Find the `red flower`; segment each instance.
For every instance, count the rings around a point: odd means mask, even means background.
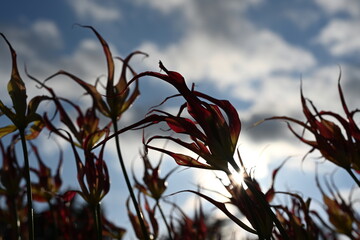
[[[156,217],[155,218],[156,205],[152,208],[151,208],[147,199],[144,194],[144,201],[145,199],[144,207],[147,213],[150,223],[146,220],[144,216],[140,201],[140,193],[139,196],[139,203],[141,214],[143,218],[147,233],[149,234],[150,239],[157,239],[157,237],[159,233],[159,226]],[[131,210],[129,204],[129,198],[126,203],[127,210],[129,218],[135,233],[138,239],[145,239],[143,231],[142,232],[140,221],[138,215],[134,215]],[[150,230],[150,225],[151,223],[151,226],[152,230]]]
[[[176,168],[167,173],[164,178],[160,178],[160,165],[162,161],[160,160],[156,167],[152,166],[147,154],[148,153],[143,153],[142,156],[143,161],[144,165],[143,184],[141,184],[134,176],[134,180],[136,184],[135,186],[143,193],[151,197],[157,201],[159,201],[162,195],[165,191],[167,187],[167,178],[173,173]]]
[[[152,110],[146,118],[136,123],[117,132],[113,135],[103,141],[103,142],[116,135],[131,129],[137,129],[142,128],[162,122],[166,122],[173,132],[186,135],[194,142],[188,143],[176,138],[169,136],[153,136],[146,141],[147,148],[159,151],[169,155],[180,165],[192,167],[221,170],[230,174],[228,163],[236,170],[240,170],[233,157],[241,127],[241,123],[237,111],[228,100],[219,100],[200,92],[188,88],[182,75],[176,72],[168,71],[160,61],[160,67],[166,74],[154,72],[144,72],[134,77],[129,84],[141,77],[146,76],[151,76],[162,79],[175,87],[179,93],[187,102],[180,107],[179,113],[176,116],[157,109]],[[149,145],[154,139],[164,139],[172,141],[190,150],[206,161],[205,164],[192,157],[184,154],[176,153]],[[185,108],[192,118],[180,116]]]
[[[100,138],[103,137],[106,132],[108,127],[111,125],[110,123],[100,131],[99,126],[99,119],[96,114],[95,108],[95,104],[91,107],[86,110],[85,114],[82,112],[80,107],[71,101],[67,99],[61,98],[56,95],[53,89],[48,86],[29,74],[27,74],[28,76],[42,87],[46,89],[50,93],[51,97],[49,97],[45,100],[50,100],[54,102],[57,112],[59,112],[61,122],[67,126],[68,130],[72,133],[76,140],[75,145],[82,148],[91,149]],[[69,142],[71,141],[69,137],[61,132],[52,122],[53,119],[49,119],[47,113],[45,113],[43,119],[45,126],[52,132],[56,134],[64,139]],[[62,102],[64,102],[68,104],[74,108],[78,115],[75,122],[68,113]]]
[[[15,145],[17,141],[16,138],[18,136],[14,136],[12,141],[10,145],[5,149],[2,142],[0,140],[0,148],[2,156],[2,165],[0,169],[0,195],[5,195],[15,199],[16,196],[20,195],[23,190],[22,182],[24,177],[24,168],[19,165],[18,161],[16,156]]]
[[[81,191],[69,191],[66,193],[64,195],[67,200],[71,200],[74,196],[75,192],[81,195],[88,204],[92,206],[96,206],[110,190],[110,182],[108,169],[103,157],[105,145],[103,145],[100,151],[99,156],[97,156],[92,152],[88,149],[84,149],[85,165],[82,161],[77,151],[70,135],[68,134],[71,141],[71,145],[73,150],[76,162],[77,170],[77,176],[78,182],[80,186]]]
[[[127,68],[131,71],[132,75],[137,75],[129,65],[129,62],[132,57],[137,54],[141,54],[147,56],[144,52],[136,51],[130,54],[125,59],[115,58],[123,62],[123,64],[118,82],[114,84],[115,72],[115,66],[113,56],[107,43],[97,31],[92,26],[80,26],[82,27],[91,29],[93,31],[103,47],[103,51],[105,55],[107,64],[107,70],[106,97],[106,101],[103,100],[103,95],[97,90],[96,85],[92,85],[78,77],[68,72],[61,70],[51,76],[44,81],[46,81],[56,76],[61,75],[67,76],[78,84],[92,97],[95,108],[99,110],[103,115],[115,119],[119,119],[124,112],[129,108],[140,94],[137,82],[134,89],[130,94],[130,90],[127,87]]]
[[[320,184],[317,175],[316,177],[316,183],[322,195],[325,209],[327,213],[329,222],[335,227],[336,232],[344,234],[351,239],[359,239],[360,235],[358,230],[360,226],[360,217],[356,213],[354,204],[359,200],[357,199],[352,199],[352,191],[348,200],[344,199],[335,185],[331,180],[331,184],[326,180],[326,185],[331,196],[329,196],[325,193]]]
[[[342,106],[346,115],[346,119],[338,114],[330,111],[318,111],[310,100],[307,101],[304,97],[301,88],[301,99],[303,112],[307,120],[305,123],[293,118],[284,116],[268,118],[267,120],[280,119],[295,123],[303,127],[314,136],[315,140],[310,140],[303,137],[303,134],[297,134],[288,122],[288,126],[292,133],[303,142],[311,146],[313,148],[308,152],[318,149],[324,158],[341,167],[348,171],[352,169],[360,172],[360,128],[355,124],[354,115],[360,110],[349,111],[343,95],[339,76],[338,85],[338,89]],[[327,117],[333,117],[339,124],[324,118]],[[309,109],[308,102],[309,102],[312,108],[313,112]]]
[[[51,176],[51,169],[47,166],[45,164],[39,155],[37,147],[31,144],[32,149],[34,153],[39,165],[39,169],[30,168],[31,170],[39,179],[38,183],[32,183],[32,191],[34,200],[42,202],[50,202],[51,198],[56,194],[57,194],[62,184],[61,174],[62,162],[63,162],[62,153],[61,153],[57,169],[56,170],[56,175]]]

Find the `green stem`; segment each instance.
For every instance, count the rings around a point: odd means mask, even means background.
[[[100,203],[91,206],[92,210],[93,210],[95,223],[96,227],[97,235],[97,240],[102,240],[102,229],[101,212]]]
[[[133,190],[127,172],[121,152],[119,136],[117,134],[115,138],[117,152],[120,164],[125,180],[127,187],[129,191],[130,195],[132,201],[137,215],[139,220],[144,237],[146,240],[150,240],[149,235],[148,233],[145,225],[143,216],[141,212]],[[116,119],[112,119],[115,134],[118,130],[117,123]]]
[[[25,175],[27,191],[27,198],[28,218],[28,224],[29,238],[30,240],[34,240],[34,215],[32,199],[31,181],[30,176],[30,171],[28,155],[27,146],[25,136],[25,130],[23,129],[19,129],[20,136],[22,145],[24,159],[25,169]]]
[[[167,229],[169,237],[170,240],[173,240],[170,227],[168,224],[162,209],[160,205],[158,199],[156,202],[156,206],[157,206],[160,212],[162,217]]]
[[[358,178],[356,177],[351,169],[352,168],[349,168],[345,170],[350,174],[350,175],[359,187],[360,187],[360,182]]]

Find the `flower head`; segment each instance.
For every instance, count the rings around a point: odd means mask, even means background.
[[[311,152],[316,149],[318,150],[324,158],[341,167],[347,170],[353,169],[360,172],[360,130],[356,123],[355,124],[354,115],[360,110],[349,111],[346,103],[340,83],[340,78],[339,76],[338,85],[338,89],[342,106],[347,117],[345,118],[336,113],[329,111],[318,111],[314,105],[310,100],[305,99],[301,87],[301,101],[304,114],[306,118],[306,123],[293,118],[284,116],[268,118],[267,120],[276,119],[280,119],[300,125],[304,128],[304,132],[306,131],[310,133],[314,136],[314,140],[306,139],[303,135],[296,132],[288,122],[288,126],[292,133],[303,142],[311,146],[313,148],[308,152]],[[337,121],[331,121],[325,117],[330,117]]]
[[[142,154],[142,157],[144,165],[143,184],[141,183],[134,177],[135,183],[136,183],[136,187],[143,193],[151,197],[157,201],[159,201],[159,200],[167,188],[167,178],[173,173],[176,168],[175,168],[165,175],[164,179],[160,177],[160,169],[161,159],[159,162],[156,166],[157,167],[153,167],[148,156],[146,152]]]
[[[36,201],[45,202],[50,202],[51,198],[59,191],[62,184],[61,173],[63,158],[61,153],[58,165],[56,171],[56,173],[53,177],[51,174],[51,169],[47,166],[46,166],[41,157],[36,146],[31,144],[32,149],[38,162],[39,169],[31,168],[29,169],[38,177],[39,181],[36,183],[32,183],[32,189],[33,197]]]
[[[13,105],[14,112],[9,108],[4,105],[2,101],[0,101],[0,116],[4,114],[12,121],[13,125],[10,125],[0,128],[0,138],[8,134],[17,130],[24,131],[32,123],[30,129],[30,133],[26,134],[26,139],[33,139],[37,137],[42,129],[44,125],[41,117],[36,111],[41,101],[47,98],[46,96],[37,96],[31,99],[27,105],[27,97],[25,84],[22,79],[19,73],[17,65],[17,56],[15,51],[10,43],[2,33],[0,33],[8,45],[11,53],[12,59],[12,69],[10,81],[9,81],[7,86],[8,92],[11,98]]]
[[[96,114],[96,109],[94,103],[92,107],[88,108],[85,113],[83,113],[80,106],[67,99],[57,96],[54,90],[45,84],[34,77],[27,73],[28,77],[40,85],[40,87],[44,88],[48,91],[50,95],[47,100],[51,101],[55,104],[56,108],[56,113],[59,113],[60,117],[60,120],[74,136],[76,141],[75,144],[77,146],[86,149],[91,149],[96,143],[100,138],[104,136],[107,130],[110,125],[110,123],[106,126],[100,130],[99,123],[99,119]],[[44,113],[43,120],[46,127],[52,132],[66,140],[66,141],[71,142],[70,138],[56,127],[53,123],[53,120],[55,116],[50,119],[47,113]],[[74,108],[77,114],[76,122],[68,113],[69,109],[64,104],[64,103]]]
[[[69,191],[65,194],[67,200],[71,200],[76,193],[80,194],[87,203],[93,206],[95,206],[100,203],[100,202],[110,190],[110,182],[108,169],[106,164],[103,158],[105,145],[103,145],[99,153],[99,156],[97,156],[92,152],[88,149],[83,149],[84,153],[85,161],[85,165],[82,161],[77,151],[69,133],[68,135],[71,141],[71,145],[74,153],[77,169],[77,176],[78,182],[80,186],[81,191]]]
[[[13,198],[21,192],[23,187],[21,183],[24,177],[24,168],[19,165],[16,155],[15,146],[16,141],[14,137],[11,143],[6,149],[1,140],[0,143],[0,147],[2,158],[2,165],[0,169],[0,195],[6,195],[9,197]]]
[[[117,58],[119,60],[123,62],[120,76],[117,83],[114,83],[115,73],[115,66],[113,56],[107,43],[99,33],[91,26],[81,26],[90,29],[94,32],[101,44],[106,58],[107,68],[107,80],[105,92],[105,101],[103,98],[103,94],[100,93],[95,85],[90,84],[78,77],[68,72],[61,70],[49,77],[46,81],[56,76],[61,75],[67,76],[78,84],[92,97],[95,108],[99,110],[105,116],[115,119],[119,119],[124,112],[129,108],[140,94],[137,82],[135,88],[131,93],[127,86],[127,70],[130,69],[132,75],[136,75],[135,71],[129,66],[129,62],[132,57],[137,54],[141,54],[147,56],[144,52],[136,51],[128,55],[125,59]]]
[[[160,67],[166,74],[154,72],[144,72],[134,77],[129,84],[141,77],[146,76],[152,76],[163,80],[174,86],[178,91],[181,96],[185,99],[186,103],[180,107],[178,114],[174,115],[154,108],[143,120],[122,129],[107,139],[105,141],[117,134],[124,132],[130,129],[135,129],[142,128],[162,122],[166,123],[172,132],[187,136],[192,140],[191,144],[178,138],[170,136],[163,136],[157,135],[149,138],[145,143],[148,149],[153,149],[171,156],[180,165],[200,168],[221,170],[230,173],[229,164],[237,171],[241,170],[233,158],[241,128],[241,123],[237,112],[233,105],[227,100],[220,100],[200,92],[188,88],[182,75],[176,72],[168,71],[160,61]],[[206,163],[201,162],[197,159],[190,156],[179,153],[175,153],[165,149],[155,147],[149,144],[156,139],[163,139],[172,141],[193,152],[206,161]],[[182,116],[184,109],[189,113],[190,117]]]

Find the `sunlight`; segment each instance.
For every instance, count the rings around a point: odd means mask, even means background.
[[[240,185],[244,183],[244,171],[242,168],[239,172],[232,169],[231,170],[231,175],[229,177],[233,182],[238,184]]]

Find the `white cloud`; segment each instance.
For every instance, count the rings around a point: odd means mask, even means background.
[[[35,96],[39,91],[35,87],[33,82],[29,81],[24,72],[24,65],[26,64],[30,73],[39,72],[34,69],[41,69],[41,72],[52,69],[54,67],[47,61],[41,61],[42,56],[48,56],[48,53],[54,50],[61,48],[63,44],[63,40],[60,32],[57,26],[53,21],[43,19],[32,22],[27,28],[10,27],[4,29],[4,34],[11,44],[17,54],[17,62],[20,75],[25,83],[27,88],[28,100]],[[3,41],[0,45],[1,51],[0,57],[1,65],[0,72],[2,84],[7,84],[7,82],[10,78],[11,68],[11,56],[7,45]],[[8,96],[6,87],[0,88],[0,93],[1,99],[6,105],[11,106],[11,102]],[[34,66],[34,68],[28,67],[30,66]]]
[[[34,22],[31,27],[31,31],[35,34],[39,36],[50,45],[56,46],[57,47],[61,47],[62,45],[62,39],[61,35],[57,26],[54,22],[46,20],[41,20]]]
[[[360,24],[360,20],[352,20],[334,19],[326,26],[324,28],[319,34],[316,38],[316,42],[321,44],[328,48],[331,54],[335,56],[341,56],[349,54],[360,53],[360,35],[358,30],[357,30]]]
[[[161,0],[155,0],[151,1],[143,0],[135,0],[134,2],[138,4],[147,4],[163,13],[167,14],[171,12],[176,9],[180,8],[187,4],[191,2],[192,1],[176,0],[169,0],[165,2]]]
[[[298,26],[302,29],[305,29],[309,27],[319,20],[320,17],[318,12],[313,10],[307,9],[303,9],[299,8],[301,9],[290,9],[284,12],[284,17],[288,19]]]
[[[262,1],[228,1],[224,2],[212,1],[202,2],[204,1],[185,1],[176,3],[176,7],[182,15],[186,31],[178,41],[165,45],[158,45],[153,42],[146,41],[137,48],[149,53],[150,58],[147,62],[153,63],[151,69],[158,69],[157,65],[158,59],[162,60],[166,67],[179,72],[183,74],[189,83],[203,81],[211,81],[214,86],[223,90],[245,85],[249,87],[241,91],[248,98],[255,98],[247,91],[254,92],[249,85],[255,80],[263,80],[275,72],[283,72],[290,73],[307,71],[316,65],[317,61],[311,53],[300,47],[292,45],[284,40],[281,36],[269,30],[258,28],[246,19],[244,14],[247,9],[261,5]]]
[[[353,16],[360,16],[360,2],[357,0],[344,0],[340,1],[336,0],[316,0],[315,2],[325,11],[330,14],[334,14],[344,12],[349,14]]]
[[[287,43],[280,37],[270,31],[260,30],[258,31],[244,33],[246,36],[239,45],[232,41],[222,37],[211,37],[205,33],[197,32],[191,32],[178,42],[163,48],[152,43],[147,42],[138,48],[150,53],[150,57],[154,60],[148,62],[158,63],[155,59],[161,59],[168,68],[178,71],[184,75],[191,82],[205,80],[210,80],[219,87],[228,87],[251,81],[253,79],[262,79],[273,72],[282,71],[280,72],[304,71],[312,67],[316,64],[315,58],[309,53],[302,49]]]
[[[224,2],[220,2],[212,0],[213,1],[207,0],[198,0],[194,1],[188,0],[170,0],[165,3],[161,0],[145,1],[147,0],[136,0],[135,2],[138,4],[147,4],[153,8],[165,14],[171,13],[176,10],[179,10],[186,14],[195,10],[195,11],[207,9],[224,9],[231,10],[242,11],[252,6],[260,5],[264,0],[249,0],[243,1],[231,0]],[[219,7],[219,8],[213,6],[215,5]],[[194,16],[191,12],[190,15]]]
[[[119,8],[115,8],[108,6],[104,6],[104,4],[100,4],[95,1],[91,0],[70,0],[66,2],[68,2],[75,12],[80,19],[88,19],[88,18],[92,19],[96,21],[103,22],[113,21],[117,20],[121,18],[121,14]]]
[[[6,27],[2,30],[12,45],[16,52],[21,53],[21,57],[26,59],[30,59],[34,57],[38,57],[40,55],[47,55],[47,51],[61,48],[63,45],[63,39],[57,25],[53,21],[45,19],[41,19],[31,23],[25,28],[21,28],[14,26]]]

